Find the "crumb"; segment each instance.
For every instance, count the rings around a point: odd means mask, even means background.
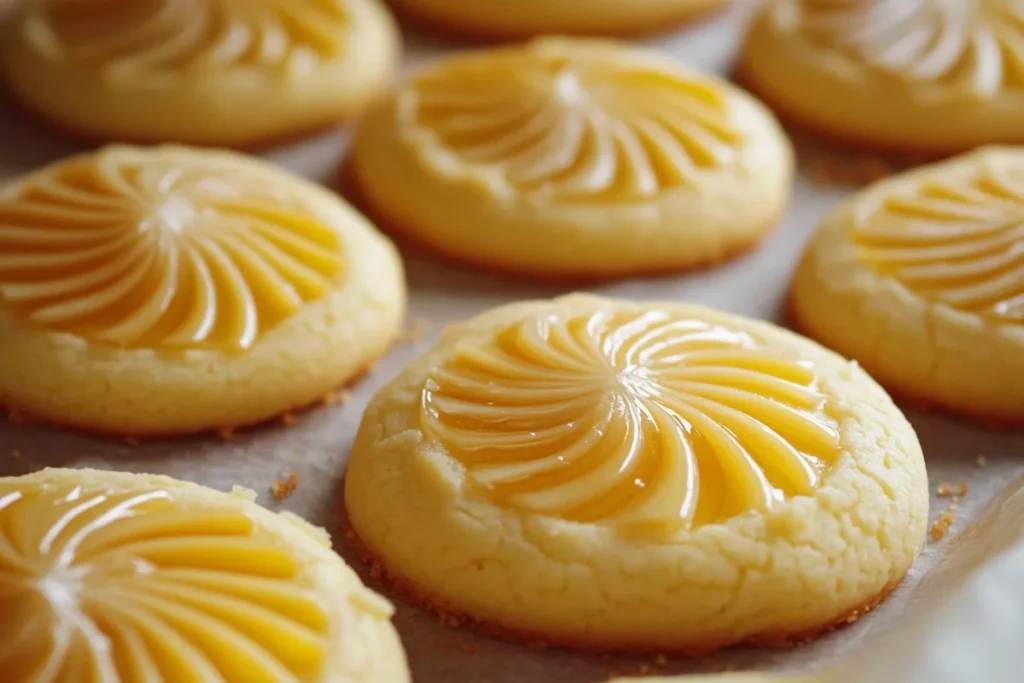
[[[281,415],[281,420],[282,424],[286,427],[292,427],[297,423],[298,419],[294,413],[290,412],[286,412]]]
[[[21,452],[20,451],[15,449],[10,451],[10,457],[15,458],[21,458],[22,456]]]
[[[936,493],[940,497],[948,497],[952,495],[952,485],[947,483],[943,483],[938,486]]]
[[[217,433],[220,438],[226,441],[233,441],[236,437],[236,433],[234,428],[228,427],[217,429]]]
[[[965,496],[968,492],[968,485],[966,481],[959,481],[957,488],[957,496],[961,497]]]
[[[658,654],[655,658],[655,665],[661,667],[666,667],[668,664],[668,659],[666,655],[662,654]]]
[[[955,511],[959,509],[959,506],[957,502],[954,502],[950,504],[949,509],[951,511]]]
[[[976,465],[978,468],[982,468],[986,467],[988,462],[987,457],[983,455],[979,455],[976,461]]]
[[[345,389],[340,389],[342,390],[333,391],[325,395],[322,400],[325,405],[340,405],[344,404],[350,400],[352,396],[351,390]]]
[[[952,526],[956,519],[955,515],[948,511],[941,511],[940,514],[940,520],[938,520],[947,526],[947,527]]]
[[[275,501],[280,502],[287,498],[298,488],[299,478],[297,473],[291,472],[286,479],[278,479],[271,485],[271,492]]]

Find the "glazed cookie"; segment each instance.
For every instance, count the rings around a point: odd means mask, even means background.
[[[390,622],[392,605],[363,586],[353,571],[331,550],[327,534],[292,515],[272,513],[253,502],[254,494],[228,494],[159,476],[80,470],[48,469],[29,476],[0,478],[0,662],[7,683],[152,683],[156,681],[217,681],[228,683],[408,683],[410,679],[402,647]]]
[[[875,378],[898,394],[990,421],[1024,423],[1024,238],[1024,151],[1011,148],[986,148],[941,164],[924,167],[879,183],[859,193],[827,216],[810,242],[791,286],[791,312],[797,324],[817,340],[860,362]]]
[[[1015,0],[768,0],[753,23],[739,61],[738,74],[742,82],[761,96],[784,116],[815,131],[843,141],[897,151],[936,153],[958,152],[991,142],[1024,142],[1020,113],[1024,100],[1024,7]]]
[[[344,493],[350,522],[367,555],[407,592],[437,610],[467,616],[489,629],[543,642],[604,650],[703,651],[740,642],[784,643],[821,632],[881,600],[898,584],[924,543],[928,503],[927,479],[918,439],[900,411],[862,369],[811,342],[774,326],[692,305],[637,303],[574,294],[560,299],[503,306],[446,331],[438,345],[409,367],[371,401],[355,440]]]
[[[577,0],[519,0],[515,2],[480,2],[476,0],[389,0],[396,10],[417,20],[457,33],[486,38],[523,38],[541,34],[627,35],[668,31],[677,24],[725,7],[729,0],[592,0],[582,3]]]
[[[720,262],[756,244],[783,214],[791,190],[792,148],[769,112],[753,99],[724,82],[650,53],[610,42],[580,39],[542,39],[523,45],[448,57],[415,75],[368,115],[356,132],[347,177],[354,192],[383,227],[443,255],[485,267],[558,280],[594,279],[675,270]]]
[[[0,43],[0,69],[16,99],[34,114],[70,132],[92,139],[145,142],[172,142],[224,146],[248,146],[291,137],[331,125],[361,108],[387,87],[398,62],[400,43],[395,23],[379,0],[28,0]]]
[[[0,189],[0,404],[47,420],[99,432],[122,434],[175,434],[254,423],[313,402],[362,371],[386,351],[397,334],[404,314],[405,292],[400,260],[392,245],[355,211],[324,189],[261,161],[230,153],[167,147],[149,149],[112,146],[49,166]]]

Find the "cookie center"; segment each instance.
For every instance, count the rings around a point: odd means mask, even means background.
[[[181,195],[171,195],[155,209],[155,220],[160,227],[180,235],[195,222],[198,212],[193,202]]]

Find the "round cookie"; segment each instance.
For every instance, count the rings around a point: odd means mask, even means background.
[[[515,2],[480,2],[476,0],[389,0],[397,11],[414,19],[446,30],[478,37],[503,39],[528,37],[544,34],[625,35],[665,32],[675,25],[726,7],[729,0],[592,0],[582,3],[577,0],[519,0]]]
[[[889,150],[940,154],[956,152],[995,142],[1024,143],[1024,128],[1019,124],[1024,98],[1024,7],[1010,0],[768,0],[754,20],[737,66],[739,79],[787,118],[819,133],[846,142]]]
[[[367,555],[399,585],[430,607],[470,618],[495,631],[549,643],[604,650],[703,651],[740,642],[784,643],[823,631],[881,600],[897,585],[922,547],[927,523],[928,486],[921,450],[913,430],[893,403],[862,369],[805,339],[768,324],[683,303],[636,303],[572,294],[559,299],[506,305],[446,330],[437,346],[411,365],[371,400],[356,438],[346,478],[345,499],[350,522]]]
[[[265,162],[232,153],[173,147],[143,148],[112,146],[49,166],[0,189],[0,404],[51,421],[93,431],[120,434],[172,434],[251,424],[312,403],[361,372],[389,348],[404,316],[405,292],[401,263],[394,247],[359,214],[328,191]]]
[[[1024,424],[1024,266],[1024,151],[1013,148],[986,148],[942,163],[924,167],[875,184],[846,201],[825,218],[808,246],[792,282],[790,310],[797,325],[820,342],[857,361],[892,392],[988,421]]]
[[[400,41],[395,23],[380,0],[83,0],[28,0],[0,42],[0,70],[15,98],[30,112],[74,134],[91,139],[142,142],[174,142],[221,146],[251,146],[292,137],[333,124],[362,108],[387,87],[399,61]]]
[[[409,683],[410,678],[401,644],[390,622],[393,606],[363,586],[354,572],[331,550],[328,534],[287,513],[277,515],[257,505],[251,492],[224,493],[165,477],[90,470],[47,469],[28,476],[0,478],[0,643],[0,666],[8,683],[50,682],[149,683],[156,681],[221,681],[225,683]]]
[[[483,267],[554,280],[586,280],[674,270],[718,263],[757,244],[783,214],[789,197],[793,162],[790,144],[769,112],[755,100],[721,80],[653,54],[608,41],[550,38],[523,45],[473,52],[443,59],[416,74],[366,116],[356,132],[345,178],[359,200],[384,228],[440,254]]]

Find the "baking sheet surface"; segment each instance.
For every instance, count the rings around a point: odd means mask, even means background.
[[[441,624],[437,617],[397,601],[396,624],[403,638],[417,683],[595,683],[615,674],[646,672],[678,673],[756,668],[795,671],[825,668],[881,641],[890,633],[918,628],[927,607],[939,600],[973,568],[1016,539],[1020,516],[1007,512],[1024,510],[1015,480],[1024,473],[1024,435],[993,432],[954,419],[907,409],[926,453],[933,494],[932,520],[950,503],[933,495],[940,482],[965,483],[968,491],[959,504],[952,534],[928,545],[903,585],[877,610],[849,626],[802,647],[786,651],[736,650],[697,660],[678,657],[598,657],[557,650],[530,649]],[[348,402],[304,412],[290,428],[277,424],[242,432],[229,440],[219,436],[133,444],[59,432],[0,420],[0,475],[19,475],[45,466],[92,467],[167,474],[224,490],[237,483],[259,492],[261,501],[274,509],[292,511],[330,530],[339,552],[366,574],[347,546],[340,516],[340,486],[347,456],[364,404],[377,389],[431,343],[445,323],[464,318],[492,306],[518,299],[555,296],[566,291],[462,270],[414,253],[406,253],[411,327],[420,332],[399,344],[353,392]],[[681,276],[623,282],[592,289],[602,294],[655,300],[689,300],[777,322],[790,274],[805,240],[819,218],[852,188],[824,188],[809,182],[805,167],[797,181],[791,211],[759,250],[714,270]],[[690,64],[724,73],[733,57],[746,8],[738,9],[667,37],[645,42]],[[79,150],[15,113],[7,103],[0,101],[0,179],[11,177]],[[323,183],[332,183],[347,140],[344,129],[265,153],[273,161]],[[409,33],[408,66],[461,46]],[[299,487],[288,499],[276,504],[269,493],[272,482],[294,471]],[[1000,500],[986,520],[969,527],[993,499]],[[389,590],[366,578],[371,585],[388,595]],[[985,456],[986,467],[977,466],[978,456]]]

